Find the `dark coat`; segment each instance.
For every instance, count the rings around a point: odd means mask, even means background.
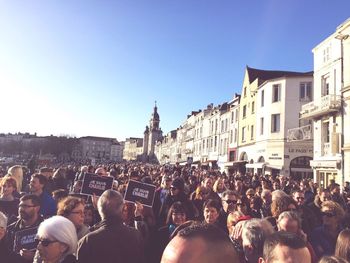
[[[99,228],[83,237],[78,244],[77,262],[84,263],[97,263],[101,262],[108,263],[135,263],[144,262],[144,244],[141,233],[135,229],[126,226],[122,224],[121,220],[113,219],[115,220],[106,220],[102,221]]]
[[[10,250],[5,243],[4,240],[0,240],[0,254],[1,262],[12,263],[26,263],[27,261],[25,260],[19,255]]]
[[[181,202],[184,206],[188,214],[187,216],[187,220],[193,220],[196,216],[197,212],[195,207],[192,202],[188,199],[184,192],[180,192],[177,196],[173,196],[169,193],[166,197],[164,202],[161,207],[161,209],[159,215],[159,220],[160,226],[164,226],[165,224],[169,209],[175,202]]]

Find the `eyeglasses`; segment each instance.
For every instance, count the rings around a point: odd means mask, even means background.
[[[329,217],[333,217],[336,215],[334,213],[330,212],[321,212],[322,217],[323,216]]]
[[[29,205],[23,204],[19,204],[19,207],[25,208],[36,207],[36,205]]]
[[[71,211],[70,214],[75,214],[84,215],[84,211]]]
[[[185,216],[185,213],[174,212],[173,211],[172,216],[176,217],[180,217]]]
[[[228,204],[235,204],[238,202],[235,200],[222,200],[224,201]]]
[[[54,240],[44,239],[40,239],[36,238],[34,239],[39,245],[39,242],[42,246],[46,247],[50,245],[51,243],[60,242],[55,240],[53,241]]]

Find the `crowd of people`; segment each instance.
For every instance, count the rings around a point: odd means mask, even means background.
[[[205,167],[170,165],[156,165],[129,162],[120,164],[96,165],[62,165],[58,167],[34,167],[30,169],[20,165],[5,168],[0,176],[0,262],[55,262],[80,262],[84,263],[97,262],[149,263],[158,262],[168,263],[181,262],[246,262],[250,263],[267,262],[350,262],[350,187],[348,181],[343,187],[333,181],[325,188],[320,187],[310,179],[301,178],[297,179],[282,175],[256,174],[237,172],[227,173]],[[146,184],[154,184],[156,188],[152,208],[139,202],[134,203],[123,200],[130,179]],[[81,194],[82,183],[86,174],[113,177],[113,188],[103,192],[101,196]],[[34,247],[18,247],[19,233],[35,229]]]

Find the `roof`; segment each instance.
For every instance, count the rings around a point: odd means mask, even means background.
[[[94,140],[97,141],[117,141],[116,139],[112,138],[101,137],[91,136],[87,136],[83,137],[78,138],[80,139]]]
[[[247,66],[248,77],[250,83],[254,82],[258,77],[259,81],[264,81],[277,78],[284,77],[288,77],[307,76],[311,76],[313,75],[313,71],[305,72],[298,72],[286,71],[266,70],[257,69],[251,68]]]

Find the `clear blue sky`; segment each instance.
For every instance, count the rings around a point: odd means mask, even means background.
[[[134,1],[46,0],[38,1],[0,0],[0,132],[36,132],[40,135],[53,135],[68,134],[78,136],[92,135],[116,138],[121,141],[127,137],[142,137],[144,128],[148,124],[156,99],[161,120],[160,125],[164,133],[177,128],[191,111],[201,109],[210,103],[218,104],[230,100],[235,92],[240,93],[246,65],[262,69],[309,71],[313,69],[312,48],[334,32],[337,26],[350,16],[350,0],[321,1],[317,0],[224,0],[220,1],[194,0],[144,0]]]

